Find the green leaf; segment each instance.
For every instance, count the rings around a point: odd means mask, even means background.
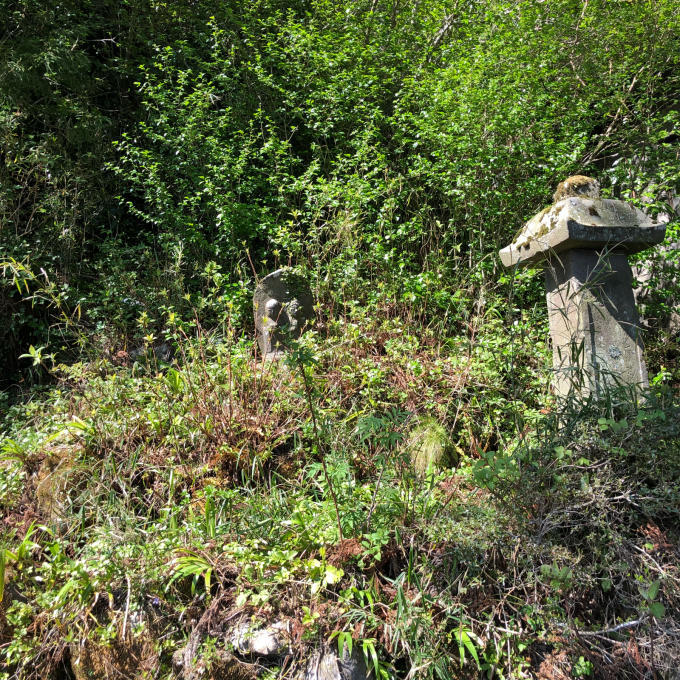
[[[665,608],[663,604],[659,602],[652,602],[649,606],[649,611],[652,616],[656,618],[663,618],[665,615]]]
[[[1,604],[3,599],[4,593],[5,578],[6,558],[6,549],[0,549],[0,602]]]
[[[340,581],[340,580],[344,575],[344,571],[331,565],[327,565],[325,570],[324,581],[325,584],[334,584]]]
[[[376,676],[379,676],[380,666],[377,654],[374,643],[373,639],[364,640],[362,644],[364,655],[367,661],[372,661]]]
[[[660,581],[656,579],[650,586],[647,592],[647,598],[651,600],[655,600],[657,596],[659,591]]]
[[[459,630],[454,633],[458,642],[461,665],[462,666],[465,659],[465,650],[468,651],[475,661],[478,668],[480,668],[480,664],[478,654],[474,643],[472,639],[473,635],[470,631],[464,630],[461,623]]]
[[[338,650],[338,655],[340,659],[343,659],[345,655],[344,652],[347,648],[347,655],[351,657],[353,645],[353,640],[351,632],[347,631],[337,632]]]
[[[168,386],[174,395],[180,394],[183,390],[184,384],[184,380],[180,372],[174,368],[170,368],[167,372],[165,377],[165,381]]]

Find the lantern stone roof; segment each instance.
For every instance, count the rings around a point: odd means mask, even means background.
[[[639,252],[661,242],[665,235],[665,224],[656,224],[642,211],[627,203],[619,200],[586,197],[582,194],[564,198],[540,212],[525,224],[515,237],[512,243],[499,252],[501,260],[506,267],[535,265],[555,254],[575,248],[620,250],[629,253]]]

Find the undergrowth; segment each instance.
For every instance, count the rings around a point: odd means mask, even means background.
[[[360,649],[376,678],[644,677],[671,671],[680,649],[677,549],[680,405],[670,389],[659,383],[638,403],[628,394],[613,393],[600,402],[556,401],[547,394],[542,324],[527,317],[512,344],[494,307],[451,341],[433,327],[414,328],[387,306],[378,316],[350,306],[339,320],[328,319],[301,339],[282,362],[261,362],[253,343],[235,337],[228,323],[218,336],[197,332],[191,339],[175,326],[167,329],[175,353],[163,363],[154,352],[53,368],[56,381],[40,397],[11,407],[4,420],[0,496],[3,521],[1,636],[6,678],[87,677],[174,677],[173,656],[188,648],[205,677],[220,677],[219,660],[233,651],[229,634],[239,622],[285,621],[291,637],[291,654],[268,664],[239,660],[241,677],[294,677],[311,651],[327,645]],[[408,434],[431,419],[448,432],[458,465],[415,473]]]

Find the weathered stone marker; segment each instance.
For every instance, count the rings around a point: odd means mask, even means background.
[[[256,331],[260,349],[264,358],[276,358],[284,354],[287,338],[297,339],[314,315],[312,294],[306,279],[287,268],[282,268],[268,275],[261,280],[256,288],[253,299]]]
[[[599,198],[599,184],[593,179],[575,175],[559,185],[554,197],[555,203],[527,222],[511,244],[499,252],[505,267],[536,265],[544,266],[550,330],[553,347],[554,385],[557,394],[565,396],[575,389],[584,396],[601,394],[611,385],[648,385],[632,285],[632,274],[626,255],[641,251],[661,242],[665,234],[665,224],[654,224],[643,212],[622,201]]]

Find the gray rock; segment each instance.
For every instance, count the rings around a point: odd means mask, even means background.
[[[309,285],[305,278],[295,273],[289,268],[282,268],[270,274],[261,280],[255,291],[253,300],[256,331],[261,352],[264,358],[275,358],[283,355],[288,339],[297,339],[314,316],[313,299]]]
[[[590,177],[582,175],[575,175],[569,177],[558,185],[557,189],[553,195],[553,202],[556,203],[564,198],[573,197],[600,198],[600,185],[598,181]]]
[[[280,656],[290,652],[290,637],[287,625],[283,622],[277,622],[269,626],[259,627],[243,623],[239,624],[232,631],[229,637],[229,641],[236,652],[242,655],[254,655],[266,657]]]
[[[648,381],[638,317],[632,290],[632,273],[624,253],[610,253],[605,256],[591,249],[573,249],[562,254],[545,269],[549,321],[553,347],[554,386],[557,393],[566,396],[574,389],[586,396],[590,394],[601,396],[611,387],[617,385],[647,385]]]
[[[344,648],[342,660],[334,651],[317,652],[311,657],[303,674],[299,676],[299,680],[368,680],[374,677],[373,673],[367,668],[362,651],[355,646],[351,655]]]
[[[165,342],[150,348],[142,345],[129,350],[128,354],[130,361],[138,361],[146,358],[150,358],[153,356],[156,360],[161,361],[166,363],[170,361],[173,353],[172,348],[169,343]]]
[[[579,248],[595,250],[615,249],[628,253],[639,252],[662,242],[665,235],[666,225],[653,223],[649,217],[633,206],[619,200],[569,197],[540,212],[525,224],[510,245],[500,251],[501,260],[506,267],[519,266],[532,266],[545,263],[549,258],[566,251]]]

